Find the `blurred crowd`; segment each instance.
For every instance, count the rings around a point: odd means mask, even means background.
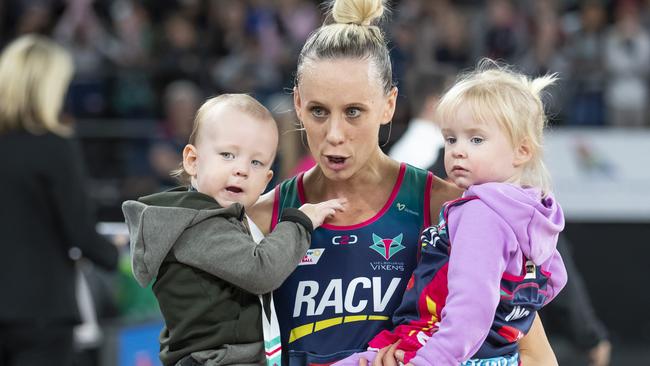
[[[77,118],[143,118],[162,117],[165,104],[174,102],[179,92],[169,86],[180,79],[187,82],[186,94],[212,95],[222,92],[248,92],[263,100],[292,86],[292,76],[298,51],[309,33],[322,22],[318,0],[4,0],[0,6],[1,44],[20,34],[32,32],[50,34],[74,54],[77,72],[67,109]],[[607,1],[603,0],[463,0],[400,0],[392,2],[393,13],[384,28],[392,42],[395,79],[403,82],[409,73],[424,69],[433,69],[452,74],[475,65],[482,55],[512,63],[530,75],[557,71],[565,82],[558,88],[562,98],[555,92],[556,122],[570,125],[648,125],[644,111],[648,97],[648,72],[650,68],[650,2],[634,0]]]
[[[3,0],[0,4],[0,47],[24,32],[50,35],[72,53],[76,70],[65,104],[66,115],[83,131],[84,124],[101,127],[87,137],[95,143],[84,145],[92,177],[122,177],[128,181],[117,188],[112,183],[94,190],[99,199],[115,202],[173,185],[167,173],[178,166],[180,149],[187,140],[195,110],[205,97],[224,92],[247,92],[265,103],[276,115],[283,131],[296,130],[295,119],[291,113],[291,91],[298,51],[311,31],[323,22],[318,0]],[[452,80],[459,71],[474,67],[482,55],[503,61],[528,74],[558,73],[562,81],[549,92],[548,109],[551,124],[574,126],[621,126],[638,127],[650,125],[647,110],[650,82],[650,1],[632,0],[391,0],[392,14],[382,27],[390,39],[394,76],[400,88],[400,103],[387,140],[387,149],[400,136],[415,113],[408,102],[418,96],[408,84],[424,73],[435,72]],[[278,179],[288,176],[305,150],[298,133],[281,147]],[[114,133],[116,129],[136,131],[137,143],[115,146],[108,137],[125,137]]]

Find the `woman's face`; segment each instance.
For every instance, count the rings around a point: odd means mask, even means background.
[[[385,95],[375,68],[368,60],[348,59],[310,61],[304,65],[298,86],[294,88],[294,101],[296,112],[305,129],[310,151],[326,176],[331,179],[342,180],[348,179],[361,169],[371,158],[379,153],[378,136],[380,126],[391,121],[395,108],[397,89],[393,88],[389,95]]]

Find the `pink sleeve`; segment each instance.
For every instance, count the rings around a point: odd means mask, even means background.
[[[448,219],[448,228],[451,241],[451,252],[448,270],[448,296],[441,317],[439,328],[410,362],[417,366],[426,365],[456,365],[467,360],[476,353],[486,338],[493,321],[500,294],[500,282],[507,263],[517,249],[515,236],[507,223],[480,200],[473,200],[451,210]]]

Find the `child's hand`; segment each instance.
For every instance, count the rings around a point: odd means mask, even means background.
[[[344,206],[348,201],[345,199],[340,198],[326,201],[315,204],[306,204],[302,205],[299,209],[309,217],[312,222],[314,229],[322,225],[325,219],[334,216],[338,212],[344,211]]]

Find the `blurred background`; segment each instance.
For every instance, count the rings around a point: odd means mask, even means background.
[[[482,56],[498,59],[531,76],[558,72],[561,81],[549,90],[545,100],[550,126],[546,144],[546,156],[558,198],[567,213],[566,241],[578,274],[578,287],[564,305],[541,314],[561,364],[586,366],[590,352],[605,342],[612,342],[611,365],[650,364],[650,295],[648,290],[650,247],[650,122],[648,111],[650,80],[650,1],[506,0],[392,0],[392,14],[382,26],[390,42],[394,76],[400,91],[396,116],[381,132],[382,148],[399,159],[399,139],[408,137],[409,128],[426,120],[425,105],[451,84],[459,72],[473,68]],[[72,53],[76,69],[65,103],[64,120],[74,126],[76,139],[81,142],[88,178],[87,185],[95,205],[99,231],[122,245],[123,256],[119,273],[105,273],[90,265],[82,265],[84,276],[78,295],[86,324],[77,330],[78,365],[157,365],[158,308],[149,290],[139,288],[131,277],[120,203],[174,186],[168,172],[178,167],[181,151],[191,130],[194,113],[205,98],[224,92],[247,92],[260,100],[274,113],[282,131],[280,151],[275,166],[276,182],[310,166],[306,144],[301,138],[292,109],[291,91],[298,52],[311,31],[323,23],[321,3],[313,0],[0,0],[0,48],[24,33],[47,34]],[[435,171],[441,143],[432,136],[430,145],[420,146],[424,160],[412,163]]]

